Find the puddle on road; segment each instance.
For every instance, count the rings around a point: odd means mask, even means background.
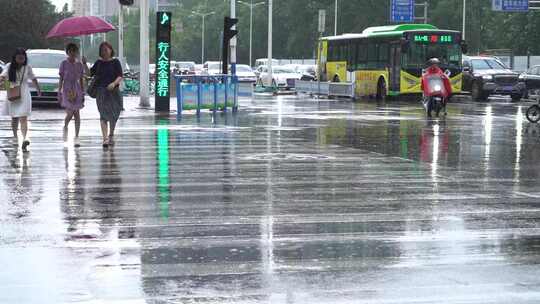
[[[334,157],[325,155],[317,154],[299,154],[277,153],[265,153],[263,154],[257,154],[246,156],[241,156],[238,158],[245,160],[255,160],[266,161],[270,160],[277,161],[299,161],[322,160],[332,160],[336,158]]]

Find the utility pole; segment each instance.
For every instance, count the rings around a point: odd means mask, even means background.
[[[150,107],[149,96],[149,0],[140,0],[140,77],[140,100],[139,107]]]
[[[249,55],[249,65],[251,66],[253,65],[252,56],[252,51],[253,31],[253,8],[259,5],[265,4],[265,2],[263,2],[253,3],[253,0],[251,0],[251,4],[243,1],[238,1],[238,3],[245,5],[250,7],[250,28]]]

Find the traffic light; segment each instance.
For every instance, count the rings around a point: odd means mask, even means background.
[[[222,70],[223,74],[228,74],[229,53],[230,45],[230,40],[239,33],[237,32],[239,31],[231,29],[238,23],[238,19],[236,18],[225,17],[224,20],[223,42],[222,49],[222,62],[223,60]]]
[[[125,6],[129,6],[134,4],[134,0],[119,0],[119,2],[120,4]]]
[[[238,23],[238,19],[236,18],[225,17],[224,20],[224,36],[227,41],[228,41],[237,35],[238,31],[237,30],[233,30],[232,27],[236,25]]]

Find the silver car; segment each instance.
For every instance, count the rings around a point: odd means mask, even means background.
[[[35,102],[54,104],[58,104],[58,91],[60,75],[59,74],[60,63],[68,57],[64,51],[56,50],[36,49],[27,51],[28,63],[32,68],[35,75],[40,85],[42,92],[42,96],[37,96],[37,91],[33,84],[29,82],[32,99]]]
[[[239,82],[248,82],[255,83],[257,79],[257,77],[252,68],[248,65],[239,64],[237,65],[236,66],[236,75],[238,79]]]

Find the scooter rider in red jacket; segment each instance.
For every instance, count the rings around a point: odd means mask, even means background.
[[[421,84],[421,88],[424,93],[427,91],[423,89],[428,86],[427,82],[428,76],[435,75],[440,76],[443,82],[445,89],[446,96],[444,96],[444,108],[446,114],[446,104],[448,100],[452,93],[452,88],[451,83],[449,78],[443,71],[440,67],[440,60],[437,58],[433,58],[427,61],[428,68],[424,71]]]

